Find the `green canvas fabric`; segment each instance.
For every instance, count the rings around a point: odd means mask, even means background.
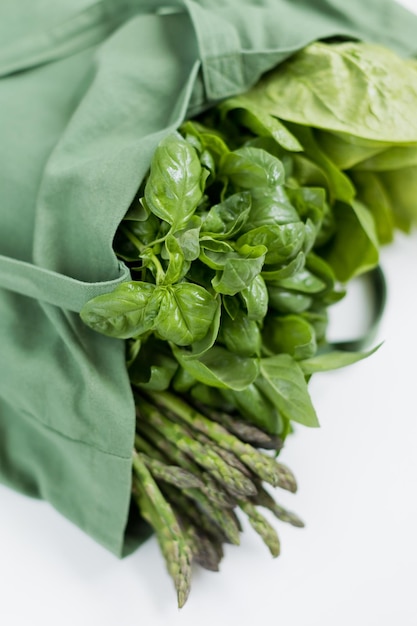
[[[378,0],[346,3],[338,0],[251,0],[106,1],[93,3],[83,0],[55,3],[50,0],[6,0],[0,8],[0,472],[0,481],[29,495],[46,499],[60,512],[117,555],[125,553],[125,530],[129,511],[135,411],[124,361],[124,342],[97,335],[83,325],[77,313],[88,299],[110,290],[129,276],[125,266],[118,262],[112,250],[113,236],[148,168],[151,157],[159,140],[183,121],[221,99],[248,89],[262,74],[313,40],[341,35],[383,43],[405,56],[416,53],[416,18],[392,2]]]

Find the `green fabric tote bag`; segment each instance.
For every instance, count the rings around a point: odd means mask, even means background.
[[[126,553],[126,526],[130,503],[131,465],[135,420],[134,405],[124,361],[124,342],[100,336],[84,326],[77,314],[85,302],[129,278],[126,267],[118,262],[112,250],[112,239],[144,176],[158,141],[187,118],[221,99],[247,90],[264,73],[313,40],[338,36],[380,42],[407,56],[416,51],[417,18],[387,0],[354,1],[330,0],[201,0],[69,2],[6,0],[0,8],[0,481],[25,494],[46,499],[60,512],[118,556]]]

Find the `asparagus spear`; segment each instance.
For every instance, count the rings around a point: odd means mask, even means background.
[[[237,497],[245,497],[249,495],[255,495],[256,489],[251,480],[239,471],[229,465],[210,447],[204,445],[197,441],[182,425],[172,422],[156,408],[145,400],[142,400],[139,411],[141,416],[150,421],[155,428],[165,437],[180,448],[184,452],[188,454],[200,465],[205,468],[233,495]]]
[[[150,424],[142,422],[140,422],[140,432],[149,439],[152,443],[156,447],[165,454],[168,459],[199,477],[202,482],[201,490],[215,505],[221,508],[233,508],[236,504],[236,500],[231,497],[222,487],[219,483],[214,480],[209,473],[205,471],[180,450],[172,443],[166,439]]]
[[[188,541],[193,553],[193,559],[201,566],[210,571],[219,571],[219,564],[224,555],[222,545],[225,540],[224,535],[218,531],[217,527],[206,522],[211,521],[199,511],[188,498],[183,496],[177,489],[170,487],[166,495],[172,503],[178,519],[186,535]]]
[[[176,396],[168,392],[159,393],[147,392],[152,399],[157,405],[162,406],[173,412],[194,428],[208,436],[222,447],[231,451],[248,467],[263,480],[271,484],[293,492],[297,489],[296,481],[292,473],[286,466],[263,454],[249,444],[242,442],[235,436],[231,434],[221,425],[212,421],[205,416],[193,409],[185,402]]]
[[[261,485],[257,485],[258,492],[255,496],[251,498],[251,502],[256,505],[269,509],[279,520],[289,523],[294,526],[300,528],[304,527],[304,522],[294,513],[285,509],[277,503],[274,499]]]
[[[269,434],[257,427],[244,420],[232,416],[222,411],[215,410],[196,402],[196,405],[200,412],[208,417],[212,420],[224,426],[231,433],[235,435],[241,440],[254,446],[259,448],[279,450],[282,448],[283,442],[278,436]]]
[[[260,535],[270,551],[273,557],[279,556],[280,552],[280,544],[278,536],[275,530],[264,517],[259,513],[254,505],[248,501],[239,501],[239,506],[248,517],[250,523],[254,530]]]
[[[176,589],[179,609],[185,604],[190,590],[191,580],[191,573],[192,551],[180,527],[172,509],[163,496],[151,474],[139,455],[134,450],[133,457],[133,468],[137,477],[134,481],[134,494],[142,515],[154,529],[163,555],[166,561],[168,571],[172,578]]]
[[[156,481],[164,481],[180,489],[195,488],[200,488],[201,486],[200,480],[191,473],[184,469],[174,465],[168,465],[143,453],[139,453],[140,458],[149,470]]]
[[[184,517],[190,519],[194,525],[201,529],[219,545],[227,541],[227,537],[215,522],[201,511],[193,500],[188,497],[182,492],[169,485],[165,484],[162,487],[162,491],[172,503],[174,503],[175,510],[178,511],[178,515],[182,518]]]

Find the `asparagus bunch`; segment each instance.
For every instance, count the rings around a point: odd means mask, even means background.
[[[210,571],[218,571],[225,542],[239,545],[241,528],[237,512],[245,514],[254,530],[260,535],[274,558],[280,554],[280,542],[276,531],[259,511],[258,506],[268,509],[279,519],[300,528],[304,524],[295,514],[278,505],[264,487],[263,482],[295,493],[297,486],[292,472],[262,448],[267,447],[279,450],[281,443],[279,439],[240,419],[205,407],[203,413],[183,398],[166,391],[162,392],[141,391],[136,397],[137,421],[133,467],[134,471],[133,494],[142,515],[154,529],[169,572],[175,584],[179,607],[183,606],[188,596],[191,582],[191,566],[194,561]]]

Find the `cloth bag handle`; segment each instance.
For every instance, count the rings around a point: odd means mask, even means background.
[[[130,274],[128,269],[123,263],[119,263],[119,275],[114,279],[107,281],[89,283],[77,280],[68,276],[23,261],[0,255],[0,287],[4,288],[29,297],[49,303],[66,310],[79,312],[87,301],[94,297],[111,291],[124,281],[129,280]]]

